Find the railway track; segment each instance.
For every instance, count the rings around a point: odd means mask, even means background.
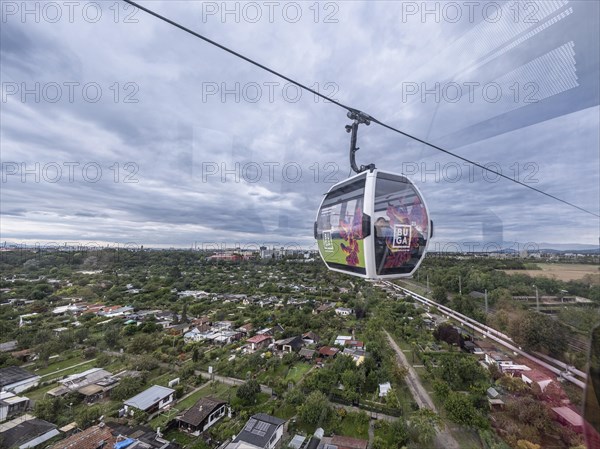
[[[430,307],[436,307],[441,313],[454,320],[489,338],[515,353],[520,355],[547,369],[583,389],[585,388],[586,374],[579,370],[551,357],[542,354],[536,353],[531,354],[524,351],[507,335],[475,320],[403,287],[401,287],[389,281],[382,281],[383,285],[396,291],[401,292],[414,298],[421,303]]]

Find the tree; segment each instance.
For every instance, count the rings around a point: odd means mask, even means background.
[[[477,412],[467,395],[455,392],[451,392],[446,400],[444,405],[449,419],[456,423],[464,425],[472,425],[476,422]]]
[[[298,415],[301,421],[305,424],[313,426],[319,426],[327,420],[331,411],[331,407],[327,398],[321,391],[313,391],[306,399],[305,403],[298,408]]]
[[[136,377],[124,377],[120,382],[111,392],[111,399],[117,401],[121,401],[125,400],[134,396],[138,393],[143,389],[143,383],[141,379]]]
[[[552,355],[560,355],[566,350],[568,333],[566,326],[558,321],[546,315],[531,311],[527,311],[522,315],[513,320],[510,324],[509,331],[515,342],[524,348],[529,350],[544,351]]]
[[[181,317],[181,321],[182,323],[186,323],[188,322],[187,313],[187,308],[188,306],[187,299],[184,299],[183,302],[182,313]]]
[[[103,338],[104,341],[108,347],[108,348],[112,349],[116,348],[120,341],[120,331],[118,327],[112,326],[105,330]]]
[[[419,443],[424,446],[430,445],[433,441],[437,432],[436,427],[441,425],[441,419],[435,412],[427,408],[423,408],[413,413],[409,420],[409,432],[411,439]]]
[[[256,396],[260,391],[260,386],[256,380],[251,379],[239,387],[235,395],[246,405],[251,404],[255,402]]]
[[[37,418],[51,422],[55,422],[62,409],[62,402],[60,398],[49,398],[47,399],[43,399],[36,401],[34,410],[34,414]]]
[[[434,330],[433,335],[435,339],[439,341],[443,341],[451,345],[453,344],[460,345],[461,340],[460,335],[458,331],[455,327],[448,323],[442,323]]]
[[[147,334],[136,334],[132,339],[129,345],[129,352],[136,354],[140,354],[146,352],[151,352],[156,346],[154,338]]]
[[[77,415],[76,420],[80,428],[84,429],[88,427],[101,416],[103,415],[102,405],[95,405],[90,407],[84,407],[79,411]]]
[[[432,299],[437,302],[443,305],[445,305],[448,301],[448,293],[445,287],[439,285],[433,288]]]

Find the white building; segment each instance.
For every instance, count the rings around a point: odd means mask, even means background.
[[[175,390],[170,388],[154,385],[153,386],[133,397],[125,401],[124,402],[125,412],[133,414],[134,408],[145,412],[150,415],[158,411],[166,409],[174,400],[174,396]]]
[[[25,397],[18,396],[10,392],[2,391],[0,394],[0,423],[5,421],[21,414],[28,408],[29,402],[29,398]]]
[[[341,316],[349,316],[353,314],[353,309],[341,307],[339,307],[335,309],[335,311],[336,315]]]
[[[0,391],[8,391],[17,394],[37,386],[39,384],[41,377],[16,366],[13,366],[0,369]]]

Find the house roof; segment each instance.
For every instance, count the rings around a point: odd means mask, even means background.
[[[291,441],[288,445],[288,446],[293,448],[296,449],[300,449],[306,439],[306,437],[301,435],[295,435]]]
[[[3,428],[0,434],[2,437],[2,447],[6,447],[10,448],[14,447],[18,447],[50,432],[50,437],[60,434],[56,428],[57,426],[49,422],[26,415],[25,419],[19,418],[3,424]]]
[[[114,435],[120,435],[124,438],[130,438],[140,442],[135,448],[156,449],[179,449],[182,447],[177,443],[174,442],[168,443],[163,439],[156,439],[156,431],[144,425],[130,426],[122,425],[112,422],[107,424],[111,429],[111,433]],[[104,446],[104,449],[114,449],[111,447]]]
[[[15,340],[13,340],[4,343],[0,343],[0,352],[6,352],[11,351],[17,348],[18,344],[19,343]]]
[[[242,430],[232,442],[235,443],[241,441],[263,448],[264,448],[278,428],[285,423],[285,421],[276,417],[262,413],[258,413],[250,418]]]
[[[339,351],[339,349],[334,347],[321,347],[319,350],[319,354],[326,356],[332,356],[336,355]]]
[[[311,331],[310,331],[303,334],[302,337],[303,338],[309,339],[314,341],[318,341],[320,338],[317,334]]]
[[[79,393],[84,395],[85,396],[90,396],[94,395],[103,391],[103,388],[100,386],[95,384],[91,384],[81,388],[78,391]]]
[[[312,358],[316,351],[311,349],[306,348],[302,348],[299,352],[298,354],[303,357],[307,357]]]
[[[367,449],[368,444],[367,440],[358,439],[345,436],[336,435],[331,439],[331,444],[336,446],[341,449]]]
[[[124,400],[124,404],[130,406],[143,410],[147,409],[161,400],[167,397],[171,394],[175,392],[173,389],[157,385],[153,385],[153,386],[133,397],[125,401]]]
[[[489,387],[487,390],[487,394],[490,398],[494,399],[499,397],[499,392],[495,389],[493,387]]]
[[[294,336],[288,338],[282,339],[275,341],[276,346],[277,345],[291,345],[293,344],[297,346],[303,344],[303,342],[300,336]]]
[[[16,366],[13,366],[0,369],[0,388],[9,385],[39,376],[31,373],[20,367]]]
[[[583,420],[582,416],[570,408],[565,406],[560,407],[555,407],[551,409],[560,417],[567,421],[570,425],[575,426],[583,426]]]
[[[552,377],[540,371],[533,369],[532,370],[522,373],[522,376],[525,376],[532,381],[536,382],[553,381]]]
[[[331,304],[327,303],[325,303],[316,308],[317,311],[324,311],[329,309],[333,307]]]
[[[257,344],[262,342],[266,340],[270,340],[273,338],[272,337],[267,335],[259,334],[260,335],[256,335],[246,340],[247,343],[255,343]]]
[[[51,446],[50,449],[97,449],[103,441],[106,448],[112,448],[117,441],[117,437],[112,435],[110,428],[104,425],[104,426],[97,425],[88,428],[81,432],[75,434]]]
[[[189,409],[185,412],[183,416],[179,418],[179,421],[195,426],[199,426],[211,413],[219,408],[227,402],[225,401],[208,396],[200,399]]]
[[[81,373],[70,375],[59,381],[60,384],[67,386],[70,386],[67,384],[77,384],[80,388],[105,378],[113,375],[109,372],[101,368],[92,368]]]

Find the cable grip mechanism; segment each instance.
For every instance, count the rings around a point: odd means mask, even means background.
[[[350,125],[345,125],[346,132],[351,133],[350,154],[350,164],[352,169],[356,174],[368,170],[372,172],[376,167],[373,163],[366,165],[357,166],[355,158],[355,154],[360,148],[356,146],[357,140],[357,133],[359,124],[371,125],[370,124],[372,117],[358,110],[349,110],[347,116],[354,122]]]

